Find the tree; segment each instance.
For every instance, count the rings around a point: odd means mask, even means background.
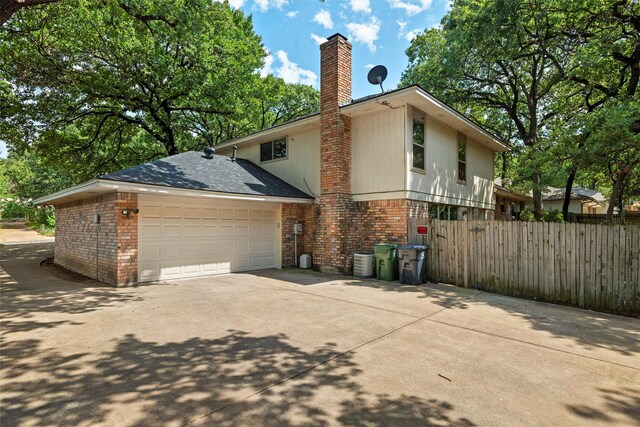
[[[409,66],[401,78],[404,84],[417,83],[468,111],[468,106],[475,104],[498,112],[503,116],[502,123],[511,122],[516,137],[511,142],[522,145],[522,152],[531,160],[527,169],[519,162],[521,172],[529,171],[528,177],[533,188],[534,206],[537,218],[541,213],[542,163],[538,161],[541,142],[545,137],[547,122],[567,108],[567,98],[560,102],[556,96],[565,82],[568,68],[572,66],[567,59],[566,38],[559,29],[560,24],[540,2],[515,0],[489,0],[481,2],[473,0],[456,1],[450,12],[443,18],[442,28],[429,30],[415,38],[407,51]],[[485,116],[475,116],[479,121],[484,122]]]
[[[265,54],[259,37],[254,33],[251,18],[225,4],[202,0],[157,2],[149,0],[68,0],[40,9],[22,10],[6,23],[0,39],[0,75],[11,84],[17,102],[18,116],[31,118],[21,130],[23,139],[8,141],[18,147],[35,142],[46,132],[47,138],[81,151],[100,145],[119,146],[121,134],[134,135],[139,143],[153,143],[167,154],[176,154],[194,139],[184,124],[185,116],[198,114],[213,118],[234,115],[239,101],[245,98],[259,77],[256,73]],[[2,131],[14,125],[14,121],[4,121]]]
[[[564,32],[574,49],[571,53],[573,62],[581,66],[574,67],[568,75],[572,91],[578,91],[582,100],[581,114],[599,114],[597,119],[589,122],[596,126],[603,125],[603,114],[598,110],[609,108],[608,104],[617,103],[620,98],[628,100],[623,102],[633,104],[640,78],[640,4],[629,0],[619,0],[612,2],[603,2],[595,0],[588,0],[580,2],[565,2],[553,11],[567,24]],[[579,169],[592,170],[592,161],[580,163],[580,159],[584,159],[580,152],[584,149],[590,134],[599,128],[590,128],[587,121],[578,119],[579,129],[572,135],[575,149],[568,148],[575,153],[570,164],[566,181],[563,214],[567,218],[571,191]],[[562,122],[561,129],[566,130],[567,126]],[[630,126],[634,122],[632,116]]]

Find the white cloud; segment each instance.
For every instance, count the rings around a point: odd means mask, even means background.
[[[367,69],[371,69],[376,66],[373,64],[366,64],[365,67]]]
[[[298,15],[299,11],[295,10],[296,11],[291,11],[286,13],[286,16],[289,18],[294,18]]]
[[[274,57],[273,56],[268,49],[264,48],[264,50],[267,55],[264,60],[264,65],[262,69],[260,69],[260,76],[264,78],[268,75],[273,73],[273,69],[272,66],[274,61]]]
[[[415,15],[424,11],[430,8],[432,0],[405,0],[407,1],[399,0],[389,0],[391,8],[400,9],[404,10],[405,14],[410,16]]]
[[[274,7],[281,10],[284,5],[288,4],[288,0],[254,0],[255,3],[261,12],[265,12],[267,11],[272,7]],[[232,0],[235,1],[239,1],[237,0]]]
[[[332,29],[333,27],[333,21],[332,21],[330,12],[327,10],[321,10],[314,16],[313,21],[318,23],[327,29]]]
[[[309,70],[302,69],[295,63],[290,61],[286,52],[282,50],[276,52],[277,59],[281,62],[281,66],[276,71],[277,76],[283,79],[287,83],[300,83],[315,86],[317,82],[317,74]]]
[[[416,36],[422,32],[422,29],[413,29],[405,34],[404,36],[407,41],[411,42]]]
[[[399,20],[396,20],[397,25],[398,23],[399,29],[399,36],[403,34],[404,34],[406,26],[407,26],[407,22]]]
[[[367,14],[371,13],[370,0],[350,0],[350,4],[351,8],[354,12],[363,12]]]
[[[328,40],[324,37],[311,33],[310,36],[315,42],[319,45],[327,41]]]
[[[369,23],[348,23],[347,28],[349,32],[349,38],[357,42],[367,45],[368,48],[373,54],[376,50],[375,42],[378,38],[381,24],[380,20],[374,16],[370,19]]]

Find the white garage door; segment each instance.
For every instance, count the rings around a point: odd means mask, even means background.
[[[138,274],[140,282],[156,280],[182,278],[279,267],[278,205],[261,202],[231,202],[219,199],[203,202],[192,198],[139,195],[138,229],[139,233]]]

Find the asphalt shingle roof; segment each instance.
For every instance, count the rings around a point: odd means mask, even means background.
[[[586,200],[590,199],[599,202],[604,202],[606,199],[602,194],[595,190],[588,189],[580,187],[573,187],[571,193],[571,199],[579,199]],[[550,201],[553,200],[564,200],[565,188],[555,188],[551,187],[545,194],[544,192],[542,199]]]
[[[97,177],[100,179],[187,189],[211,191],[238,194],[293,198],[305,198],[312,199],[313,197],[289,184],[246,159],[238,159],[234,162],[228,157],[216,155],[211,159],[206,159],[201,152],[190,151],[108,174]]]

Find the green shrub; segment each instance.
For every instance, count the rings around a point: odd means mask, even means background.
[[[542,220],[545,222],[553,222],[560,223],[564,222],[564,220],[563,215],[561,211],[557,209],[553,209],[548,211],[543,211],[542,216]]]
[[[520,219],[521,221],[530,222],[534,222],[535,220],[535,215],[533,210],[528,208],[527,208],[520,213]]]

